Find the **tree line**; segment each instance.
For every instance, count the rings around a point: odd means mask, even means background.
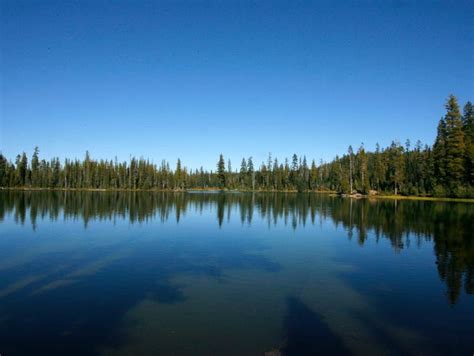
[[[223,189],[285,191],[333,191],[341,193],[359,193],[366,194],[372,191],[394,194],[428,196],[474,197],[474,109],[470,100],[465,104],[462,112],[455,96],[450,95],[446,103],[446,114],[440,119],[434,144],[430,146],[417,141],[413,146],[408,139],[403,146],[395,140],[387,148],[382,148],[377,144],[374,152],[367,152],[362,144],[355,151],[350,145],[346,153],[329,162],[318,162],[294,154],[291,158],[280,161],[269,154],[267,161],[256,167],[252,157],[243,158],[239,168],[233,170],[231,160],[225,161],[223,154],[219,157],[216,170],[188,169],[178,160],[174,169],[164,159],[159,165],[142,158],[132,158],[126,163],[115,160],[93,159],[87,151],[84,160],[66,159],[62,163],[57,157],[48,161],[39,157],[39,150],[36,146],[30,161],[25,153],[17,155],[14,163],[0,153],[0,187],[9,187],[82,189],[173,190],[218,188]]]

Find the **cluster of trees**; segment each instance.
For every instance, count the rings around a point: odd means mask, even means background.
[[[465,103],[463,115],[455,97],[451,94],[446,103],[446,114],[439,122],[437,136],[433,146],[423,145],[419,140],[413,147],[408,139],[404,146],[395,141],[388,147],[382,149],[377,144],[375,152],[366,152],[363,144],[355,151],[350,145],[347,153],[327,163],[310,161],[294,154],[290,160],[286,159],[282,162],[269,155],[268,160],[255,167],[252,157],[242,159],[239,169],[233,170],[230,160],[226,162],[221,153],[215,172],[202,169],[190,170],[183,166],[179,158],[174,170],[166,160],[157,165],[148,160],[132,158],[128,163],[115,160],[93,160],[87,151],[84,161],[66,159],[62,164],[58,158],[47,161],[39,158],[39,151],[36,147],[29,163],[25,153],[17,156],[15,162],[9,161],[0,153],[0,187],[26,187],[80,189],[147,189],[178,190],[194,188],[210,188],[252,190],[295,190],[302,191],[327,190],[345,193],[367,193],[371,190],[395,194],[474,197],[474,110],[471,102]]]

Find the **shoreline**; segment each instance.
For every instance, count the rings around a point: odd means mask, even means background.
[[[23,187],[0,187],[0,191],[54,191],[97,192],[164,192],[175,193],[210,192],[214,193],[218,192],[231,193],[298,193],[298,190],[244,190],[238,189],[222,190],[218,188],[212,188],[172,189],[126,189],[110,188],[106,189],[98,188],[45,188]],[[474,198],[462,198],[440,197],[418,196],[408,196],[388,194],[367,195],[359,194],[355,194],[351,195],[347,194],[341,194],[334,191],[306,191],[302,193],[326,194],[345,198],[374,200],[378,199],[395,200],[408,200],[429,201],[452,202],[474,203]]]

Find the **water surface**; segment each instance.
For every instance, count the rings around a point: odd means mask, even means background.
[[[5,355],[96,355],[211,354],[261,355],[272,349],[295,355],[322,353],[357,354],[472,354],[474,329],[474,204],[416,201],[354,200],[315,194],[186,193],[52,192],[0,192],[0,354]]]

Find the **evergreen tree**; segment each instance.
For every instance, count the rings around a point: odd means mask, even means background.
[[[181,164],[181,161],[178,157],[175,173],[175,180],[176,188],[181,189],[185,188],[184,187],[184,181],[183,172]]]
[[[8,171],[7,173],[8,167],[7,169],[8,162],[6,158],[0,153],[0,187],[4,187],[8,186]]]
[[[373,162],[374,160],[373,168],[373,172],[372,176],[373,176],[372,182],[373,180],[373,185],[372,185],[375,190],[381,190],[383,186],[383,184],[385,180],[385,175],[386,168],[383,161],[383,154],[380,149],[380,146],[377,142],[375,152],[373,156]]]
[[[446,168],[447,170],[446,161],[446,148],[447,132],[446,123],[443,117],[438,123],[437,134],[433,148],[434,164],[434,171],[437,183],[444,188],[446,185]]]
[[[217,173],[218,185],[220,189],[221,189],[225,188],[226,184],[226,180],[225,163],[224,158],[222,154],[220,154],[219,160],[217,166]]]
[[[227,167],[227,176],[226,180],[227,184],[227,188],[233,188],[233,176],[231,160],[229,159],[228,158]]]
[[[469,100],[464,106],[463,117],[463,129],[465,140],[465,179],[466,183],[472,186],[474,185],[474,107]]]
[[[21,156],[19,155],[18,154],[16,162],[17,170],[17,185],[20,186],[24,186],[27,184],[28,164],[28,160],[26,155],[24,151]]]
[[[351,145],[350,145],[348,149],[349,163],[349,194],[352,194],[353,190],[353,149]]]
[[[405,160],[403,156],[403,147],[398,143],[393,141],[387,153],[388,157],[388,166],[389,184],[392,188],[395,195],[397,195],[400,191],[404,182],[405,164]]]
[[[435,190],[436,185],[435,174],[435,162],[434,157],[433,150],[426,145],[424,150],[422,153],[422,166],[421,170],[424,178],[424,193],[433,194]]]
[[[31,182],[32,186],[37,186],[39,182],[39,148],[35,147],[31,162]]]
[[[294,187],[292,188],[296,187],[297,183],[298,169],[299,171],[298,157],[295,152],[292,157],[292,163],[290,175],[290,184]]]
[[[451,195],[456,195],[459,187],[464,176],[465,162],[465,148],[463,127],[462,118],[457,100],[453,95],[450,95],[447,102],[446,107],[447,112],[445,117],[446,127],[446,171],[447,187]]]
[[[239,173],[239,177],[240,185],[243,186],[246,184],[247,172],[247,163],[245,159],[246,158],[242,158],[240,171]]]
[[[313,190],[317,189],[318,185],[318,169],[316,165],[315,160],[313,159],[311,164],[310,175],[310,189]]]
[[[56,158],[52,160],[52,165],[51,163],[52,169],[52,176],[51,185],[49,185],[53,188],[57,188],[60,187],[61,166],[59,159],[60,158]]]
[[[272,172],[273,180],[273,185],[274,189],[279,190],[283,189],[282,188],[282,167],[280,167],[277,157],[273,161],[273,168]]]
[[[363,193],[367,193],[369,189],[369,182],[367,170],[367,164],[368,166],[367,157],[363,144],[359,147],[357,155],[359,171],[359,182],[358,186],[360,191]]]
[[[271,153],[269,153],[267,161],[267,167],[266,165],[267,171],[267,173],[265,179],[265,184],[267,189],[272,189],[273,181],[273,173],[275,172],[272,172],[273,162]]]
[[[250,185],[252,190],[255,190],[255,172],[252,157],[249,157],[247,161],[247,175],[249,176],[251,185]]]

